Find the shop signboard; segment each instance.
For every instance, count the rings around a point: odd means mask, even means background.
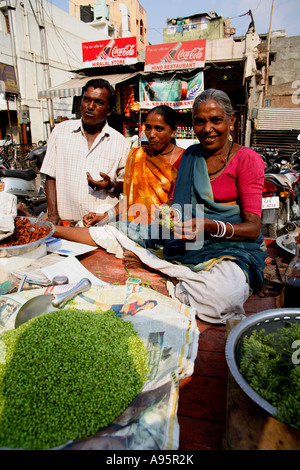
[[[196,68],[203,68],[205,64],[206,43],[206,39],[199,39],[201,40],[185,41],[174,43],[169,43],[147,46],[145,56],[145,71],[161,71]]]
[[[92,67],[133,64],[137,62],[137,42],[136,37],[132,37],[128,38],[122,38],[99,41],[95,41],[82,43],[82,54],[84,67]]]
[[[177,76],[170,78],[171,77],[162,76],[158,77],[144,76],[140,78],[140,109],[149,109],[162,104],[166,104],[175,109],[187,109],[192,108],[194,99],[196,96],[204,90],[203,72],[202,71],[191,78],[186,78]]]
[[[0,92],[9,94],[13,94],[17,95],[18,93],[17,81],[16,79],[15,70],[13,66],[2,63],[0,63]]]

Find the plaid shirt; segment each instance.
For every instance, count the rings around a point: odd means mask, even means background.
[[[95,191],[88,186],[86,172],[90,172],[91,176],[96,180],[102,179],[99,172],[107,173],[113,181],[123,181],[125,164],[129,151],[129,145],[124,136],[109,126],[106,122],[101,132],[97,137],[89,151],[87,140],[82,128],[81,120],[69,120],[58,124],[53,130],[48,141],[46,155],[40,172],[56,179],[56,184],[58,211],[62,220],[81,220],[85,214],[91,211],[99,213],[103,213],[117,203],[118,199],[115,195],[104,190]]]

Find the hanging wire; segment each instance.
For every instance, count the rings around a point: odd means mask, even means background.
[[[71,65],[68,59],[68,55],[72,56],[75,61],[80,64],[81,64],[81,62],[75,54],[74,52],[67,42],[66,42],[61,33],[57,27],[54,22],[53,17],[50,16],[42,3],[42,7],[45,14],[49,20],[55,32],[56,32],[57,38],[62,48],[66,54],[69,67],[71,68]],[[65,46],[67,46],[67,50],[66,48]]]

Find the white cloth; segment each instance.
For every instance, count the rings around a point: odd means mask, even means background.
[[[116,205],[118,199],[114,193],[109,193],[105,190],[95,191],[88,186],[86,173],[89,172],[96,181],[101,179],[100,172],[108,174],[113,181],[123,181],[125,165],[129,151],[129,145],[125,137],[107,124],[107,122],[89,150],[87,140],[81,125],[81,120],[69,120],[58,124],[51,133],[47,146],[47,152],[40,172],[56,179],[56,185],[58,209],[61,220],[79,220],[90,211],[101,213]]]
[[[17,214],[17,198],[15,195],[3,192],[0,192],[0,205],[1,209],[0,216],[0,240],[4,239],[13,234],[15,229],[14,221]]]
[[[115,227],[108,225],[101,227],[90,227],[89,232],[94,241],[108,252],[115,254],[116,257],[122,258],[124,249],[134,252],[144,264],[150,268],[158,271],[170,278],[175,278],[179,282],[175,285],[169,280],[167,287],[171,296],[194,308],[198,317],[202,320],[213,323],[224,323],[230,318],[242,319],[245,313],[244,308],[244,304],[249,297],[250,291],[245,274],[237,264],[231,261],[223,261],[217,264],[208,271],[194,272],[189,267],[181,265],[173,264],[157,257],[148,250],[140,246],[120,232]]]

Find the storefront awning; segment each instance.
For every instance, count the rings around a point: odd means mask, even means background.
[[[138,75],[138,71],[133,73],[119,74],[104,75],[98,76],[88,76],[74,78],[63,83],[62,84],[44,91],[40,91],[38,95],[38,99],[47,98],[65,98],[77,96],[81,96],[82,88],[90,79],[94,79],[101,78],[106,79],[113,87],[117,84],[133,78],[134,76]]]

